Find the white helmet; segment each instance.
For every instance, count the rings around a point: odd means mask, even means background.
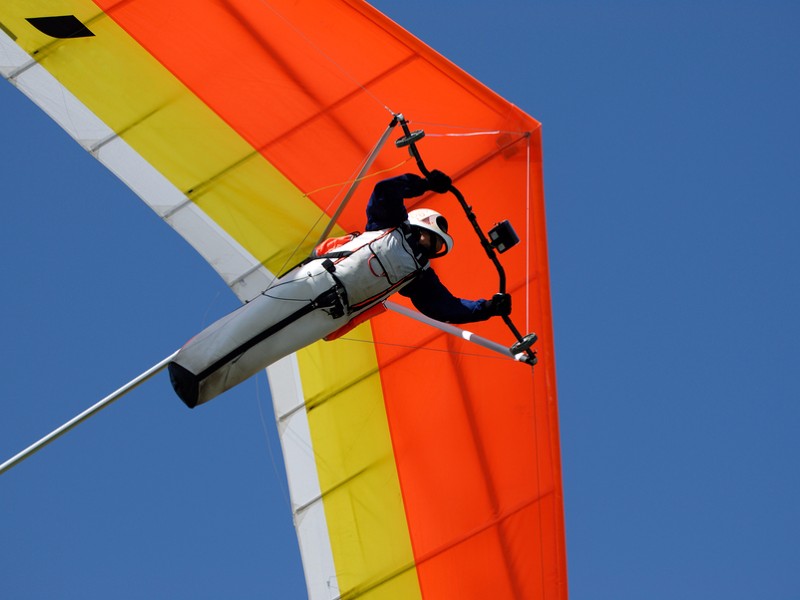
[[[421,228],[433,233],[441,239],[443,243],[441,248],[429,258],[437,258],[443,256],[452,250],[454,242],[452,237],[447,233],[448,227],[447,220],[439,213],[430,209],[422,208],[413,210],[408,213],[408,219],[411,226]]]

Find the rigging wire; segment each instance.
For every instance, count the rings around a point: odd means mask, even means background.
[[[304,194],[303,197],[307,197],[317,192],[339,186],[340,190],[334,196],[307,230],[304,236],[294,247],[282,264],[277,274],[271,272],[272,278],[264,291],[270,290],[277,279],[284,273],[294,257],[298,255],[299,251],[307,242],[314,231],[341,196],[346,186],[353,186],[368,178],[372,178],[400,167],[412,159],[409,158],[388,169],[381,170],[366,176],[358,177],[358,173],[362,171],[380,146],[384,138],[382,135],[358,164],[348,179],[338,184],[331,184]],[[266,259],[259,261],[259,267],[264,267]],[[251,268],[251,272],[257,270]]]
[[[530,167],[531,161],[531,136],[527,136],[526,143],[526,168],[525,172],[526,180],[526,199],[525,212],[526,216],[525,231],[525,247],[526,251],[525,278],[525,304],[526,308],[525,315],[525,331],[531,331],[530,316],[530,302],[531,272],[530,258],[531,254],[531,241],[532,237],[530,229],[532,221],[531,216],[531,171]]]
[[[359,178],[353,178],[340,182],[327,185],[303,194],[303,197],[307,198],[315,194],[328,189],[336,187],[343,187],[350,184],[359,183],[398,169],[412,160],[412,156],[391,167],[373,172]],[[333,203],[333,200],[325,209],[330,209]],[[319,220],[314,225],[318,224]]]
[[[468,137],[486,135],[516,135],[523,136],[529,133],[529,131],[489,129],[473,126],[448,123],[432,122],[428,121],[408,120],[407,122],[416,126],[439,128],[451,131],[448,133],[438,133],[426,131],[426,137]]]
[[[540,447],[537,408],[536,393],[537,388],[533,379],[533,369],[530,375],[532,381],[531,390],[531,412],[533,440],[534,455],[533,460],[535,465],[538,467],[540,459],[539,452]],[[540,572],[545,572],[545,553],[543,536],[539,536],[539,552]],[[538,468],[534,468],[536,484],[536,493],[538,497],[542,497],[542,488],[541,473],[542,469]],[[536,512],[539,530],[543,531],[543,503],[537,503]],[[544,580],[542,580],[542,594],[545,595],[544,584]],[[550,461],[552,464],[552,456]],[[547,405],[545,409],[547,412]]]
[[[204,329],[209,322],[209,315],[212,309],[216,304],[220,298],[221,294],[221,289],[218,289],[214,295],[209,302],[201,320],[201,327]]]
[[[270,460],[276,480],[277,479],[284,501],[291,512],[292,508],[289,491],[286,485],[286,478],[279,472],[270,440],[270,436],[264,413],[261,392],[260,374],[255,377],[256,393],[256,403],[258,407],[260,420]]]
[[[274,14],[290,29],[312,49],[328,62],[348,80],[360,89],[375,102],[383,107],[391,115],[396,114],[390,108],[357,78],[331,56],[322,49],[314,42],[290,20],[270,3],[266,0],[259,0],[261,4],[268,8]]]
[[[516,362],[513,357],[500,355],[495,353],[481,353],[432,348],[426,345],[414,344],[407,344],[395,343],[371,340],[366,340],[343,336],[336,340],[338,340],[368,344],[376,347],[380,346],[423,351],[454,355],[462,357],[473,357]],[[443,332],[434,339],[450,335]]]

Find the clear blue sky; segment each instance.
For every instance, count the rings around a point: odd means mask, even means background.
[[[546,197],[556,344],[570,595],[576,599],[800,599],[800,387],[798,381],[800,222],[800,5],[790,1],[593,2],[380,0],[375,6],[543,123]],[[163,374],[0,478],[0,597],[11,599],[305,598],[305,589],[264,375],[194,412],[176,400]],[[16,90],[0,84],[0,203],[2,374],[0,378],[0,460],[4,460],[178,348],[192,334],[237,305],[232,293],[179,237]]]

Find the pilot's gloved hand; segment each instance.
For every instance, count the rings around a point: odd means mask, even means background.
[[[431,190],[437,193],[446,193],[452,185],[452,179],[444,173],[438,170],[432,170],[427,177],[428,184]]]
[[[508,316],[511,312],[511,296],[508,294],[499,293],[494,295],[491,299],[487,301],[487,310],[491,316]]]

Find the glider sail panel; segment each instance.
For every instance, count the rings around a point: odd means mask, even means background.
[[[330,344],[322,341],[268,368],[310,598],[566,598],[566,574],[554,360],[541,172],[540,125],[360,0],[123,0],[8,0],[0,5],[0,70],[138,194],[204,256],[243,301],[257,296],[277,274],[304,258],[342,199],[343,190],[396,112],[401,112],[428,133],[419,145],[428,166],[451,174],[484,225],[509,218],[524,242],[501,257],[514,299],[514,320],[540,335],[536,370],[388,311]],[[497,276],[451,196],[422,197],[417,203],[447,213],[456,242],[454,254],[434,267],[451,289],[464,297],[485,297],[497,289]],[[344,211],[333,234],[362,230],[367,197],[374,181],[415,168],[405,151],[386,147]],[[473,327],[482,336],[509,345],[514,341],[501,323],[487,322]],[[29,19],[48,17],[48,27]]]

